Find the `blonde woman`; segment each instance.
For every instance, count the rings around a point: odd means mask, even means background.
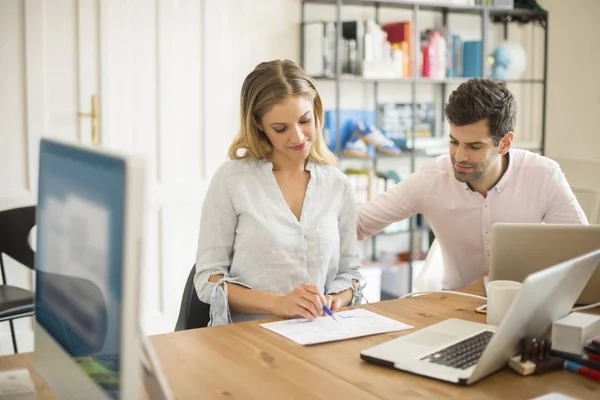
[[[336,166],[336,158],[327,148],[322,137],[324,114],[322,102],[312,79],[293,62],[276,60],[259,64],[244,80],[240,98],[240,130],[229,150],[229,160],[216,171],[209,186],[203,205],[194,282],[200,300],[211,304],[211,326],[274,316],[289,318],[299,316],[311,320],[324,314],[323,305],[328,306],[334,312],[343,306],[360,302],[361,294],[359,263],[356,241],[356,207],[353,191],[348,179]]]

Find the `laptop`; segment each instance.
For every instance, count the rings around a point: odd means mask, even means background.
[[[443,321],[417,331],[361,351],[361,358],[365,361],[461,385],[470,385],[502,368],[516,352],[520,338],[527,336],[542,337],[553,322],[567,315],[600,262],[600,249],[592,252],[539,271],[526,278],[520,291],[498,327],[454,318]]]
[[[492,228],[492,241],[489,270],[489,280],[509,280],[522,282],[526,277],[532,273],[572,258],[600,248],[600,225],[560,224],[520,223],[495,223]],[[595,272],[577,300],[578,304],[592,304],[600,302],[600,267]]]

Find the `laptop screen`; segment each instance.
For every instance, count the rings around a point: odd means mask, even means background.
[[[74,358],[78,365],[112,398],[119,398],[122,292],[125,183],[125,166],[123,160],[42,140],[40,152],[40,167],[37,222],[38,226],[36,263],[36,319],[68,355]]]

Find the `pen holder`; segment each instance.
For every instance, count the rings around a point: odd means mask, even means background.
[[[531,337],[524,337],[520,342],[519,354],[509,360],[509,366],[519,374],[525,376],[533,374],[541,374],[565,368],[563,359],[550,355],[551,341],[546,339],[541,340]]]

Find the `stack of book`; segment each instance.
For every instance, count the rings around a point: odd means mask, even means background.
[[[339,50],[340,70],[343,74],[375,79],[398,78],[411,78],[417,72],[420,77],[439,79],[459,77],[481,77],[483,57],[481,41],[463,41],[459,35],[445,28],[428,29],[420,33],[416,49],[413,34],[413,21],[402,21],[390,22],[380,25],[371,20],[365,21],[342,21],[341,40]],[[337,69],[335,49],[337,27],[335,22],[318,21],[305,24],[303,45],[304,57],[304,68],[308,74],[317,77],[335,77]]]

